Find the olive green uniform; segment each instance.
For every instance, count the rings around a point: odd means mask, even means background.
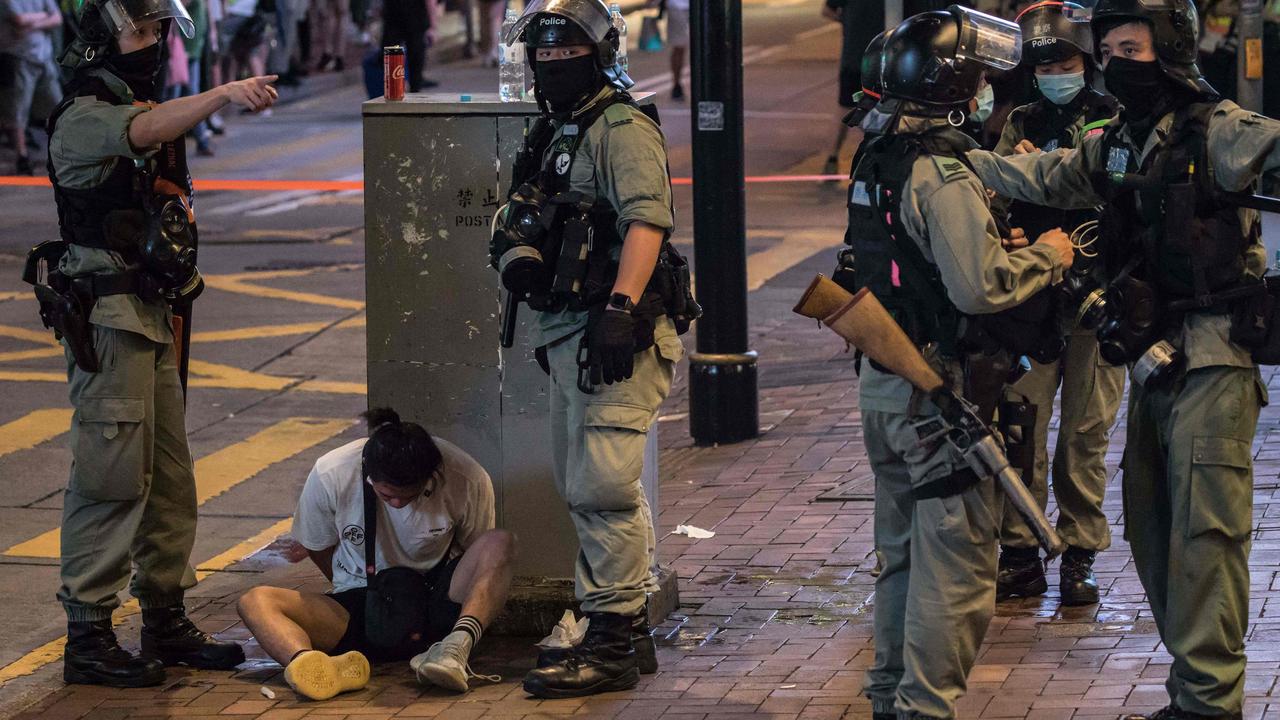
[[[532,341],[536,347],[547,347],[550,376],[550,408],[554,473],[558,491],[567,503],[581,544],[576,566],[576,589],[583,611],[634,615],[642,610],[648,593],[657,591],[652,569],[655,542],[652,517],[641,482],[645,441],[673,381],[674,368],[684,351],[669,318],[657,318],[654,346],[636,355],[633,377],[620,383],[596,386],[592,395],[578,390],[578,349],[587,325],[587,312],[539,312]],[[640,221],[669,232],[674,222],[664,137],[656,124],[635,107],[620,103],[612,105],[587,129],[570,166],[570,190],[581,192],[589,199],[606,198],[618,215],[617,232],[624,239],[631,222]],[[548,152],[553,153],[565,127],[558,126]],[[611,249],[616,260],[622,249],[620,245]]]
[[[185,412],[168,306],[162,301],[144,301],[134,295],[108,295],[96,300],[90,318],[100,372],[88,374],[76,366],[69,349],[66,353],[71,402],[75,409],[71,430],[73,461],[64,507],[61,534],[61,587],[58,594],[71,622],[109,619],[134,565],[131,592],[145,609],[181,605],[185,590],[196,583],[189,559],[195,536],[197,502],[193,468],[185,432]],[[159,148],[133,149],[128,139],[128,124],[146,108],[112,104],[81,96],[59,118],[49,144],[51,163],[60,186],[83,189],[101,186],[118,162],[147,162]],[[60,269],[69,277],[133,270],[118,253],[70,244]],[[105,70],[96,70],[114,92],[131,100],[127,86]]]
[[[920,448],[912,423],[918,414],[937,413],[930,402],[921,402],[917,413],[908,382],[864,364],[860,380],[860,400],[867,451],[876,478],[875,543],[885,560],[876,584],[875,659],[866,676],[865,689],[877,713],[898,713],[899,717],[951,718],[966,687],[966,679],[994,611],[997,536],[1002,499],[989,477],[957,495],[915,500],[912,490],[959,472],[968,465],[949,444],[933,449]],[[902,192],[901,213],[904,226],[928,262],[937,266],[950,301],[963,313],[984,314],[1015,306],[1063,276],[1060,260],[1051,248],[1037,245],[1007,253],[1001,245],[983,186],[955,159],[920,155]],[[899,132],[920,132],[945,120],[902,119]],[[958,369],[950,362],[941,370],[958,384]]]
[[[1172,701],[1183,710],[1211,716],[1239,713],[1242,707],[1246,665],[1244,637],[1249,615],[1249,556],[1252,501],[1251,446],[1260,409],[1268,395],[1248,351],[1229,341],[1229,316],[1189,313],[1174,344],[1186,357],[1186,369],[1166,388],[1149,391],[1131,382],[1123,481],[1125,533],[1162,639],[1174,659],[1166,685]],[[999,193],[1038,204],[1085,207],[1102,203],[1090,182],[1090,170],[1106,166],[1101,139],[1090,137],[1076,150],[1003,158],[976,151],[969,156],[985,182]],[[1208,124],[1207,151],[1218,186],[1229,191],[1246,190],[1261,172],[1280,166],[1280,123],[1241,109],[1227,100],[1217,105]],[[1173,115],[1164,117],[1141,148],[1124,132],[1130,150],[1144,159],[1170,131]],[[1247,271],[1256,277],[1265,270],[1265,249],[1257,242],[1247,254]],[[1257,218],[1253,210],[1240,209],[1246,228]]]
[[[1102,508],[1107,480],[1106,455],[1109,433],[1117,415],[1123,394],[1125,369],[1105,362],[1099,354],[1096,333],[1076,327],[1074,316],[1065,312],[1061,318],[1066,346],[1061,358],[1049,363],[1031,362],[1031,370],[1009,389],[1007,399],[1025,401],[1038,407],[1033,437],[1035,457],[1028,488],[1043,509],[1047,507],[1049,466],[1048,434],[1054,403],[1060,384],[1062,391],[1058,437],[1052,461],[1053,491],[1058,508],[1057,531],[1069,546],[1100,552],[1110,546],[1110,526]],[[1020,548],[1037,547],[1036,538],[1010,504],[1005,506],[1000,535],[1002,545]],[[1000,156],[1012,155],[1014,147],[1026,137],[1023,121],[1031,105],[1014,108],[993,151]],[[1073,147],[1079,147],[1087,117],[1082,112],[1069,129]],[[1069,235],[1075,228],[1063,228]]]

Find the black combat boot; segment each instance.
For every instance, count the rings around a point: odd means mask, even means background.
[[[235,642],[220,642],[198,629],[187,616],[183,606],[142,610],[144,625],[141,634],[141,646],[143,655],[159,659],[165,666],[184,665],[200,669],[219,670],[231,669],[244,662],[245,658],[242,648]]]
[[[523,682],[524,690],[535,697],[545,699],[573,698],[632,688],[637,684],[640,676],[632,641],[632,618],[614,613],[587,613],[590,620],[586,636],[580,646],[559,663],[529,671]]]
[[[1122,716],[1122,720],[1241,720],[1243,716],[1241,712],[1221,715],[1204,715],[1183,710],[1171,704],[1149,715],[1130,714]]]
[[[1099,589],[1092,568],[1096,552],[1071,546],[1062,557],[1060,572],[1060,590],[1063,606],[1079,606],[1099,603]]]
[[[651,635],[646,613],[643,612],[632,619],[632,641],[636,656],[636,663],[641,675],[657,673],[658,665],[656,654],[656,643]],[[550,666],[561,662],[577,648],[549,648],[540,650],[537,660],[537,667],[541,668]]]
[[[67,640],[64,650],[64,681],[69,684],[97,684],[115,687],[147,687],[161,684],[165,679],[164,666],[158,661],[134,655],[119,646],[110,620],[68,623]]]
[[[1000,601],[1015,597],[1030,597],[1042,595],[1047,592],[1048,586],[1046,581],[1044,564],[1039,555],[1038,547],[1018,548],[1007,546],[1001,546],[997,583],[996,600]]]

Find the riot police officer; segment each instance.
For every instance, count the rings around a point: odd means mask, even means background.
[[[977,145],[960,131],[985,69],[1015,67],[1021,48],[1018,26],[959,6],[910,17],[888,34],[884,44],[881,81],[885,96],[873,115],[880,118],[879,136],[869,140],[854,171],[849,206],[856,286],[870,288],[934,365],[958,386],[962,372],[961,326],[967,316],[993,313],[1019,305],[1061,278],[1073,260],[1069,241],[1061,231],[1046,232],[1034,246],[1006,252],[988,205],[986,191],[965,165],[964,153]],[[991,478],[979,479],[951,445],[923,447],[912,423],[938,410],[900,378],[871,363],[863,363],[859,387],[865,442],[876,480],[875,543],[885,562],[876,583],[875,657],[864,684],[877,720],[911,717],[951,718],[994,610],[997,522],[1001,502]]]
[[[975,152],[968,156],[983,180],[997,192],[1028,202],[1066,207],[1103,206],[1099,240],[1109,281],[1102,289],[1081,285],[1082,318],[1098,329],[1102,357],[1111,363],[1133,363],[1123,474],[1126,537],[1164,644],[1174,659],[1166,685],[1171,703],[1152,718],[1241,718],[1246,664],[1244,637],[1249,617],[1249,567],[1252,485],[1251,444],[1266,391],[1253,358],[1259,326],[1267,323],[1248,303],[1226,298],[1255,288],[1266,266],[1257,213],[1240,206],[1262,172],[1279,166],[1280,124],[1221,100],[1196,67],[1199,23],[1191,0],[1100,0],[1091,15],[1095,58],[1101,62],[1107,88],[1123,105],[1120,119],[1099,136],[1084,137],[1077,149],[1007,157]]]
[[[542,117],[532,125],[515,168],[508,203],[499,211],[491,255],[507,290],[537,311],[532,342],[550,379],[550,414],[555,481],[577,531],[576,592],[590,627],[581,645],[568,655],[543,655],[524,681],[524,689],[539,699],[573,697],[633,687],[642,672],[656,672],[653,643],[644,614],[647,593],[656,590],[651,560],[654,543],[651,514],[640,481],[646,436],[672,383],[674,366],[684,352],[677,335],[697,313],[687,292],[687,266],[667,241],[674,223],[665,141],[658,124],[624,92],[633,84],[617,62],[619,39],[601,0],[545,0],[532,3],[505,40],[525,42]]]
[[[35,284],[43,318],[64,340],[74,417],[71,432],[73,463],[65,499],[61,535],[61,587],[57,595],[69,616],[64,673],[66,682],[145,687],[163,682],[165,664],[225,669],[244,661],[240,646],[215,640],[194,627],[184,610],[184,592],[196,582],[189,560],[195,536],[196,491],[184,420],[184,396],[175,341],[175,308],[182,317],[203,285],[195,265],[195,229],[185,151],[185,131],[231,101],[256,111],[271,105],[276,96],[266,77],[231,83],[192,97],[158,104],[166,35],[175,26],[190,37],[194,25],[178,0],[86,0],[76,11],[77,36],[61,62],[75,72],[65,99],[49,119],[49,165],[62,237],[33,249],[26,278]],[[141,658],[120,648],[112,629],[111,617],[134,565],[131,591],[142,607]],[[51,271],[42,283],[34,270],[42,261]]]
[[[1061,560],[1059,586],[1063,605],[1084,605],[1098,602],[1098,589],[1092,568],[1096,553],[1110,546],[1110,526],[1102,508],[1107,478],[1105,458],[1109,432],[1118,411],[1124,383],[1124,368],[1100,362],[1095,333],[1075,327],[1073,306],[1063,302],[1059,309],[1065,345],[1061,358],[1044,363],[1031,359],[1031,370],[1010,389],[1010,403],[1026,402],[1036,408],[1032,442],[1034,461],[1027,483],[1043,507],[1048,498],[1048,429],[1059,384],[1063,386],[1060,427],[1053,459],[1053,489],[1059,511],[1057,530],[1070,547]],[[1116,100],[1093,89],[1092,39],[1087,24],[1069,21],[1059,0],[1047,0],[1025,8],[1017,18],[1023,32],[1023,65],[1033,71],[1040,98],[1012,110],[994,152],[1000,155],[1075,147],[1086,134],[1100,133],[1117,112]],[[1034,537],[1013,510],[1006,505],[1002,527],[997,599],[1042,595],[1047,589],[1044,566]],[[1029,238],[1055,226],[1093,238],[1090,223],[1098,218],[1094,210],[1066,211],[1014,201],[1010,208],[1010,225],[1022,228]],[[1094,250],[1081,238],[1083,249],[1072,274],[1101,272]]]

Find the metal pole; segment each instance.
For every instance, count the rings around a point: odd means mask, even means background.
[[[1237,102],[1242,108],[1256,112],[1263,111],[1263,20],[1261,0],[1242,0],[1236,24],[1236,30],[1239,41],[1237,52]]]
[[[759,434],[756,353],[748,349],[746,273],[741,0],[692,0],[691,37],[693,183],[696,290],[705,315],[697,322],[697,352],[690,357],[690,430],[695,442],[702,444],[732,443],[755,437]]]
[[[903,18],[903,0],[884,0],[884,4],[885,30],[892,29],[902,22]]]

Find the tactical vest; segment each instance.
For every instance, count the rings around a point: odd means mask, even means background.
[[[618,214],[606,198],[586,199],[571,189],[572,173],[578,150],[587,132],[614,104],[626,104],[637,108],[656,123],[648,108],[639,108],[627,92],[617,92],[564,125],[559,138],[553,141],[554,127],[544,118],[540,118],[530,131],[513,171],[512,188],[508,196],[525,183],[532,183],[548,201],[543,211],[554,213],[541,253],[548,265],[547,283],[556,285],[529,297],[529,306],[540,311],[585,310],[607,301],[617,276],[618,264],[611,251],[624,242],[617,230]],[[589,245],[582,248],[576,271],[567,270],[578,252],[564,254],[564,243],[574,235],[573,224],[577,218],[586,218],[591,234]],[[564,291],[556,287],[578,285],[577,291]],[[668,243],[664,243],[663,254],[675,253]]]
[[[1101,219],[1102,239],[1109,267],[1119,267],[1134,258],[1141,258],[1133,275],[1154,283],[1166,300],[1201,298],[1238,285],[1247,278],[1245,258],[1247,249],[1261,236],[1258,222],[1244,228],[1237,207],[1217,185],[1208,153],[1207,135],[1209,119],[1217,103],[1204,101],[1177,109],[1168,136],[1139,165],[1129,145],[1121,139],[1117,126],[1107,128],[1101,157],[1106,167],[1090,175],[1098,193],[1108,200]]]
[[[1030,105],[1021,117],[1023,136],[1045,152],[1076,147],[1077,141],[1093,132],[1101,132],[1117,112],[1117,102],[1112,98],[1086,87],[1068,109],[1061,109],[1044,99]],[[1010,205],[1010,225],[1024,229],[1028,238],[1033,241],[1046,231],[1059,227],[1069,234],[1083,223],[1098,219],[1095,210],[1066,210],[1031,204],[1015,200]],[[1073,128],[1083,115],[1083,126],[1077,134]]]
[[[1061,336],[1051,321],[1056,311],[1052,289],[1047,287],[1020,305],[997,313],[974,316],[962,314],[949,299],[937,267],[927,260],[902,223],[900,204],[913,166],[920,154],[953,159],[958,172],[969,165],[965,154],[971,146],[961,131],[943,127],[920,135],[884,135],[871,140],[853,173],[849,201],[849,227],[846,238],[853,251],[853,285],[871,289],[917,345],[936,343],[942,356],[957,357],[962,353],[1007,351],[1016,356],[1029,355],[1044,363],[1057,358],[1062,350]]]
[[[130,262],[136,258],[136,248],[123,240],[145,224],[143,192],[157,192],[156,182],[165,184],[167,194],[181,194],[189,200],[194,193],[186,160],[185,138],[162,144],[157,154],[141,169],[128,158],[119,158],[103,184],[87,189],[66,188],[59,183],[52,157],[47,162],[49,177],[53,186],[61,238],[68,242],[87,247],[118,251]],[[47,123],[48,136],[52,138],[60,118],[78,97],[92,97],[113,105],[127,105],[127,101],[113,92],[104,80],[94,75],[83,75],[74,82],[67,95],[51,115]]]
[[[918,346],[936,342],[944,356],[956,356],[958,327],[962,316],[948,298],[937,267],[927,260],[904,226],[901,215],[901,200],[916,159],[922,154],[956,158],[958,164],[969,145],[957,131],[946,128],[921,135],[889,134],[868,140],[854,169],[848,204],[849,225],[846,238],[854,253],[854,283],[859,287],[869,288]]]

